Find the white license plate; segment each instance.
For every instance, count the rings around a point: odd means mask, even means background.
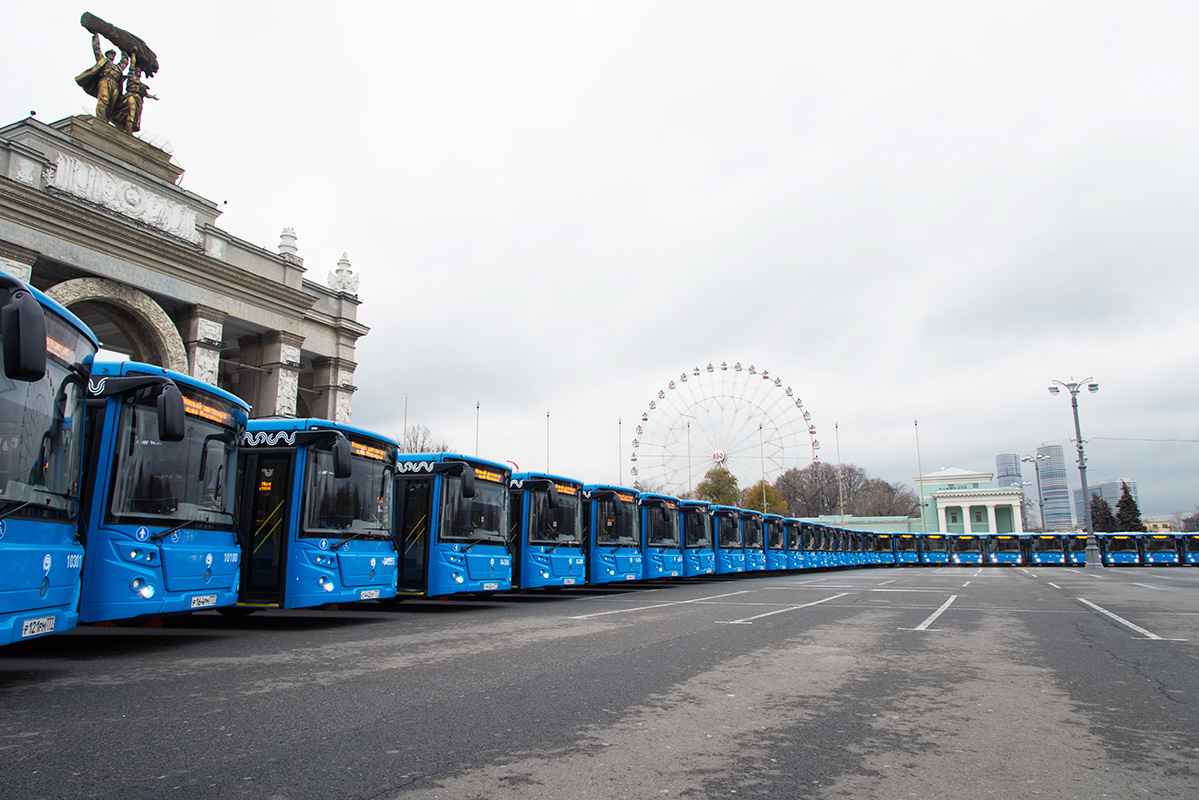
[[[484,583],[482,587],[483,591],[494,591],[498,590],[498,583]]]
[[[193,596],[190,602],[190,606],[192,609],[216,607],[217,601],[217,595],[204,595],[202,596]]]
[[[51,633],[55,630],[55,616],[25,620],[22,624],[20,637],[23,638]]]
[[[365,600],[370,599],[378,599],[380,596],[380,589],[370,589],[366,590],[362,590],[359,598]]]
[[[564,585],[574,585],[577,579],[573,578],[569,578],[569,577],[564,579]]]

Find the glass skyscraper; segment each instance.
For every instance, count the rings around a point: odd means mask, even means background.
[[[1043,528],[1047,531],[1073,529],[1073,518],[1071,512],[1071,499],[1063,447],[1059,444],[1044,443],[1037,449],[1037,455],[1048,455],[1048,460],[1042,462],[1040,468],[1041,497],[1044,510]]]
[[[996,456],[996,472],[994,485],[998,487],[1004,487],[1020,485],[1022,481],[1022,474],[1020,456],[1015,453],[1001,453]]]

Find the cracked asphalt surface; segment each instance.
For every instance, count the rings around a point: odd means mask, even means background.
[[[170,620],[161,628],[85,628],[0,649],[0,773],[4,798],[447,798],[884,798],[1196,798],[1199,790],[1199,569],[917,568],[853,570],[405,603],[394,609],[366,603],[336,611],[263,612],[237,622],[211,612]]]

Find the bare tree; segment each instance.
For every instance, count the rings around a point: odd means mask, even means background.
[[[407,453],[446,452],[453,452],[446,440],[434,440],[429,428],[423,424],[409,425],[401,442],[401,451]]]
[[[914,491],[904,486],[900,482],[890,483],[878,478],[868,478],[858,488],[849,507],[855,516],[918,516],[919,499]]]

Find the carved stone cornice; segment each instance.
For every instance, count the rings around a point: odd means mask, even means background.
[[[131,225],[123,218],[109,216],[80,201],[64,196],[53,196],[0,176],[0,217],[76,246],[83,247],[210,290],[214,295],[258,304],[276,313],[283,313],[294,318],[303,317],[317,299],[309,293],[264,279],[260,276],[203,254],[197,249],[164,233]],[[112,275],[119,281],[124,276]],[[96,265],[88,265],[99,273]]]

